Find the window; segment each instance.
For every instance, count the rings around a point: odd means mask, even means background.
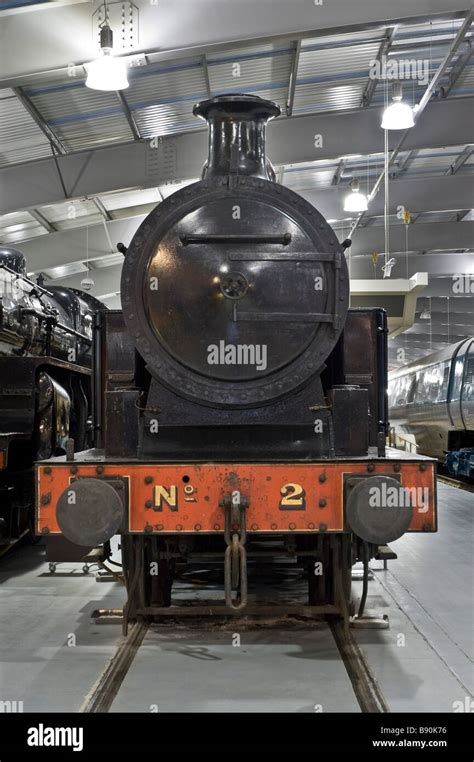
[[[454,378],[451,393],[451,401],[458,401],[460,398],[461,387],[463,374],[464,364],[465,357],[455,359],[454,374]]]
[[[474,401],[474,354],[469,354],[467,360],[467,364],[465,373],[465,377],[463,387],[463,400],[470,402]]]

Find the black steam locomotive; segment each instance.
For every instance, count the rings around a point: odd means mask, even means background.
[[[265,124],[280,113],[277,105],[255,96],[226,94],[197,105],[193,112],[209,124],[209,154],[202,180],[171,195],[152,211],[137,231],[126,252],[121,287],[123,312],[102,313],[98,347],[96,424],[102,438],[98,449],[38,465],[37,532],[51,536],[58,534],[83,547],[107,542],[113,534],[121,534],[128,601],[124,620],[155,615],[170,603],[174,565],[211,557],[223,562],[226,611],[247,606],[247,564],[258,558],[286,555],[308,570],[310,610],[349,616],[351,564],[378,554],[380,546],[409,531],[436,531],[433,465],[429,459],[386,451],[387,413],[386,315],[383,310],[349,310],[349,277],[343,248],[323,216],[302,197],[278,184],[265,152]],[[428,494],[422,516],[413,504],[377,508],[369,503],[369,490],[401,489],[427,484]]]
[[[65,452],[66,440],[73,435],[82,447],[92,444],[91,415],[91,356],[94,314],[104,306],[92,296],[72,289],[51,286],[47,289],[27,278],[24,254],[11,248],[0,248],[0,550],[34,528],[34,491],[33,462]]]

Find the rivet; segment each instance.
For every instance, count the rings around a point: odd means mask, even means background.
[[[320,499],[319,502],[319,506],[320,508],[324,508],[325,507],[327,503],[326,499]]]
[[[96,473],[101,474],[104,472],[104,467],[102,466],[97,466],[96,469]]]
[[[308,525],[308,528],[312,530],[316,529],[315,528],[315,524],[312,522],[311,521]]]
[[[144,528],[145,533],[151,533],[153,531],[153,527],[151,526],[152,525],[146,524]]]
[[[41,531],[42,534],[48,534],[50,532],[49,527],[45,526],[47,527],[43,527]]]
[[[292,522],[292,523],[289,524],[289,529],[294,530],[296,528],[296,524]]]
[[[145,484],[149,484],[153,482],[153,477],[151,476],[146,476],[144,480]]]
[[[120,489],[119,490],[123,489],[124,485],[122,481],[118,481],[116,485],[115,484],[116,489]]]
[[[196,524],[195,527],[194,527],[196,531],[200,531],[202,527],[201,526],[200,524]]]
[[[278,529],[277,528],[277,524],[273,523],[271,525],[271,529],[274,530]]]
[[[147,500],[145,503],[145,508],[151,508],[153,507],[153,503],[152,500]]]
[[[159,525],[156,525],[157,530],[161,531],[164,528],[162,524],[157,524]]]
[[[395,465],[394,463],[393,470],[396,472],[400,472],[401,468],[401,464],[400,463],[396,463]]]
[[[367,466],[367,471],[372,472],[374,471],[375,467],[376,466],[372,463],[369,463]]]
[[[181,531],[183,528],[181,524],[177,524],[176,527],[176,529],[177,531]]]
[[[323,483],[327,480],[327,476],[323,473],[324,474],[320,474],[319,478],[319,482],[322,483]]]
[[[220,530],[220,526],[217,522],[215,525],[214,523],[214,530],[218,531]]]
[[[427,464],[425,463],[420,463],[419,468],[419,470],[423,472],[426,471],[427,467]]]
[[[432,528],[431,524],[427,523],[424,523],[422,527],[423,531],[431,531],[432,529]]]
[[[41,498],[41,504],[43,505],[47,505],[49,504],[51,500],[51,496],[49,492],[48,494],[42,495]]]
[[[76,466],[72,466],[70,469],[70,473],[73,474],[77,474],[78,472],[78,467]]]
[[[254,523],[254,524],[251,525],[251,529],[254,530],[254,531],[258,529],[258,525]]]
[[[49,467],[45,467],[44,472],[46,475],[50,475],[51,473],[51,467],[47,466]]]
[[[327,525],[323,523],[320,523],[319,526],[319,530],[324,532],[325,531],[327,530]]]

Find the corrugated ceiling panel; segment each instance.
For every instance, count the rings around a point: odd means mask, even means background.
[[[51,148],[48,140],[21,103],[10,90],[3,90],[0,100],[0,166],[42,158],[51,155]]]
[[[197,181],[198,177],[193,179],[184,181],[168,183],[159,187],[159,190],[163,197],[163,198],[167,198],[175,192]]]
[[[0,232],[5,231],[8,227],[19,225],[23,223],[29,223],[33,221],[33,219],[30,214],[26,211],[19,211],[5,214],[0,216]]]
[[[63,202],[55,204],[46,205],[38,207],[38,211],[50,222],[54,224],[61,221],[83,217],[97,212],[97,208],[93,202],[89,200],[78,200]]]
[[[142,72],[131,79],[130,87],[126,94],[127,101],[132,111],[140,133],[144,138],[160,135],[170,134],[202,126],[192,113],[194,103],[207,97],[206,83],[203,68],[200,62],[192,62],[185,66],[179,67],[153,67],[154,74]]]
[[[471,61],[470,65],[467,65],[454,86],[450,93],[450,97],[456,97],[470,95],[474,92],[474,61]]]
[[[69,150],[78,150],[104,144],[130,140],[132,135],[118,99],[115,93],[91,90],[82,83],[65,83],[43,88],[28,88],[26,92],[45,120],[66,145]]]
[[[299,61],[297,81],[310,78],[320,82],[323,78],[332,77],[336,80],[336,75],[346,76],[350,80],[357,71],[369,75],[370,62],[376,58],[379,48],[379,43],[374,44],[369,43],[361,45],[353,45],[331,49],[321,49],[302,50]]]
[[[54,280],[66,277],[83,272],[87,272],[89,271],[85,264],[77,262],[67,264],[45,269],[40,271],[49,279],[53,279]]]
[[[120,111],[120,105],[114,92],[92,90],[85,86],[85,82],[75,82],[71,77],[58,84],[37,88],[31,87],[24,90],[47,121],[53,123],[65,118],[82,117],[90,113],[101,112],[105,110]]]
[[[107,211],[116,210],[151,203],[160,203],[160,196],[156,188],[143,189],[131,190],[117,193],[101,194],[99,197]]]
[[[244,46],[214,53],[207,54],[207,63],[218,63],[225,60],[236,61],[243,58],[253,58],[264,55],[274,55],[280,53],[291,52],[294,44],[289,41],[285,44],[270,43],[264,44],[257,44]]]
[[[194,99],[189,101],[169,104],[152,105],[148,107],[134,111],[134,118],[139,130],[140,134],[143,138],[148,138],[178,133],[188,129],[195,129],[201,126],[196,118],[192,115],[192,106]]]
[[[370,42],[381,41],[385,34],[385,29],[375,29],[358,32],[354,32],[343,34],[328,35],[319,37],[306,39],[302,41],[302,47],[329,45],[328,46],[334,45],[335,46],[340,44],[355,45],[362,44],[366,42]]]
[[[73,122],[65,124],[60,127],[55,127],[55,131],[67,146],[69,150],[74,151],[82,150],[108,144],[128,142],[133,139],[131,131],[125,118],[119,115]]]
[[[288,85],[293,57],[293,52],[285,51],[270,55],[260,55],[239,61],[237,56],[234,61],[230,58],[223,62],[215,62],[209,61],[208,67],[211,90],[213,95],[230,92],[247,92],[257,94],[263,97],[262,92],[267,91],[272,94],[268,97],[282,105],[285,103],[288,91]]]
[[[43,235],[47,235],[47,232],[45,228],[35,221],[21,225],[13,226],[7,231],[0,231],[0,242],[3,244],[15,244]]]
[[[181,66],[153,66],[142,69],[137,69],[133,77],[130,77],[130,86],[125,92],[127,101],[132,109],[143,102],[146,106],[152,103],[169,102],[206,93],[206,84],[203,66],[200,61],[193,61]]]
[[[429,22],[425,22],[418,24],[401,24],[398,29],[395,40],[398,42],[402,41],[406,42],[407,38],[412,42],[424,41],[429,40],[450,39],[455,36],[459,28],[463,24],[463,19],[448,20]]]
[[[121,265],[123,264],[124,258],[120,252],[119,254],[112,254],[89,261],[89,269],[92,270],[102,269],[110,266]]]
[[[296,171],[284,173],[284,185],[296,190],[298,189],[319,188],[326,188],[331,187],[335,170],[325,170],[317,171],[305,170],[303,171]]]
[[[96,225],[102,223],[102,215],[97,211],[92,214],[79,216],[75,218],[56,221],[54,226],[59,230],[67,230],[92,225]]]
[[[355,108],[359,106],[369,77],[369,68],[379,49],[379,42],[325,49],[317,49],[302,50],[299,61],[297,82],[295,94],[294,113],[302,113]]]
[[[293,113],[297,114],[302,113],[310,113],[334,110],[340,110],[357,108],[360,104],[366,83],[366,79],[353,80],[350,84],[331,84],[317,85],[313,84],[303,85],[298,85],[296,89]]]

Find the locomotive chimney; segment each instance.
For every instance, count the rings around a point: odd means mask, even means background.
[[[221,95],[197,104],[193,110],[194,115],[206,120],[209,128],[209,155],[203,170],[203,179],[208,177],[234,175],[248,175],[274,181],[275,175],[272,167],[266,156],[265,149],[265,133],[266,123],[280,114],[280,108],[273,102],[251,95],[230,94],[232,95]]]

